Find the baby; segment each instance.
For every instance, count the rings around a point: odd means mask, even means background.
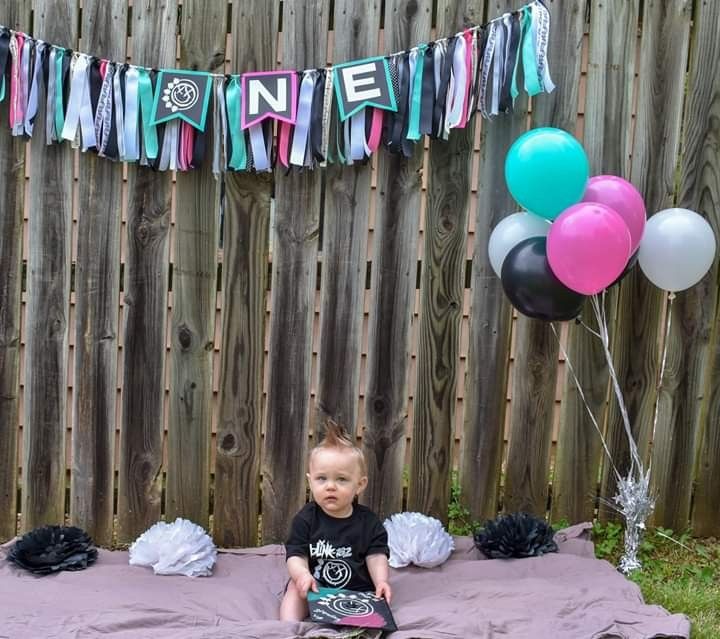
[[[391,589],[388,583],[388,556],[387,533],[376,515],[369,508],[358,504],[356,499],[367,486],[366,465],[362,451],[352,443],[341,427],[329,420],[324,440],[310,452],[308,479],[313,499],[298,512],[292,522],[290,534],[286,544],[287,565],[290,578],[280,609],[280,620],[301,621],[308,616],[307,594],[309,590],[318,591],[318,586],[375,592],[376,596],[385,598],[390,603]]]

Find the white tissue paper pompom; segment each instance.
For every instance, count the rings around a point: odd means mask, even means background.
[[[202,527],[186,519],[178,518],[172,523],[158,522],[138,537],[129,550],[129,565],[151,566],[156,574],[163,575],[210,576],[217,557],[217,550],[212,540]]]
[[[388,543],[390,551],[389,565],[395,568],[403,567],[412,564],[421,567],[430,568],[438,566],[447,560],[454,548],[454,542],[452,536],[447,533],[439,520],[416,512],[403,512],[392,516],[383,522],[388,534]]]

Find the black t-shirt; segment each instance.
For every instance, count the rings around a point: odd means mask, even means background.
[[[366,556],[376,554],[384,554],[389,557],[388,539],[386,531],[377,516],[368,507],[354,503],[352,516],[345,518],[338,518],[328,515],[314,502],[308,502],[293,519],[290,534],[286,544],[286,558],[296,556],[308,558],[310,571],[320,586],[335,588],[344,588],[360,591],[371,591],[375,589],[369,574],[366,563]]]

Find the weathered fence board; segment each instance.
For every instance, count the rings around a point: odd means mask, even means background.
[[[333,164],[326,169],[325,210],[323,221],[322,269],[320,320],[320,343],[318,353],[318,383],[316,399],[317,416],[316,428],[322,430],[326,417],[344,425],[352,435],[356,430],[361,344],[361,334],[365,288],[371,164],[357,162],[353,165]],[[334,30],[338,37],[334,38],[333,61],[337,63],[373,55],[378,49],[381,3],[377,0],[359,3],[352,0],[335,0]]]
[[[262,541],[279,541],[286,538],[291,517],[305,501],[305,480],[311,379],[312,331],[316,285],[316,265],[321,201],[320,182],[322,178],[320,171],[292,171],[286,175],[280,169],[276,176],[276,204],[272,246],[272,287],[269,356],[268,409],[263,460],[262,495]],[[329,3],[325,0],[314,0],[297,4],[283,17],[288,27],[283,39],[285,59],[289,68],[305,68],[322,64],[327,54],[326,30],[329,18]]]
[[[683,93],[676,88],[683,85],[686,67],[691,3],[686,0],[675,0],[665,3],[645,3],[640,58],[636,125],[632,155],[631,180],[644,197],[649,215],[672,205],[680,130]],[[620,284],[616,337],[613,344],[615,367],[630,419],[630,423],[642,457],[647,457],[655,409],[657,377],[659,370],[658,343],[664,296],[637,269]],[[617,402],[611,394],[606,437],[611,454],[620,473],[625,474],[629,465],[628,444]],[[615,494],[615,479],[606,464],[600,496],[609,499]],[[601,508],[601,514],[608,517],[607,508]]]
[[[124,287],[125,316],[123,358],[122,424],[120,446],[118,502],[118,542],[128,543],[161,518],[163,406],[165,383],[165,328],[167,315],[168,265],[168,236],[171,192],[170,175],[154,171],[148,167],[129,165],[128,170],[128,237]],[[132,15],[133,63],[161,68],[174,66],[177,22],[177,0],[168,0],[163,4],[135,3]]]
[[[624,124],[632,118],[632,92],[639,2],[622,0],[596,0],[591,5],[586,102],[584,112],[584,145],[589,158],[591,175],[607,174],[628,177],[631,140],[629,127]],[[608,369],[603,346],[599,339],[582,326],[570,324],[568,331],[565,393],[562,400],[555,470],[552,486],[552,521],[567,520],[573,522],[593,520],[600,463],[604,455],[600,436],[587,412],[570,367],[574,369],[588,405],[599,426],[603,427],[607,407]],[[607,293],[606,300],[609,319],[615,316],[616,288]],[[588,324],[594,325],[592,306],[587,301],[582,314]]]
[[[268,252],[268,236],[272,187],[271,176],[227,172],[225,179],[223,238],[223,304],[222,343],[219,385],[219,404],[214,493],[214,537],[224,546],[253,545],[257,543],[260,481],[265,306]],[[275,30],[277,26],[276,2],[269,9],[266,2],[234,3],[231,24],[232,41],[231,64],[233,73],[272,68]]]
[[[501,219],[517,208],[505,184],[503,159],[514,140],[526,130],[527,97],[520,95],[515,102],[513,113],[482,122],[480,140],[480,160],[478,176],[478,196],[473,253],[469,347],[464,399],[465,409],[460,472],[462,502],[469,510],[473,520],[483,520],[495,517],[498,511],[501,466],[504,449],[504,435],[507,404],[508,360],[512,322],[512,313],[500,280],[491,268],[488,257],[488,243],[491,232]],[[488,4],[487,20],[515,9],[517,4],[512,0],[494,0]]]
[[[550,324],[520,316],[517,322],[517,332],[510,426],[511,430],[508,456],[504,511],[529,511],[538,516],[544,516],[547,506],[553,414],[555,398],[559,344]],[[549,60],[564,60],[564,65],[555,68],[554,77],[557,87],[552,94],[539,96],[532,104],[532,127],[554,126],[574,134],[577,117],[581,51],[584,28],[584,0],[572,0],[561,3],[552,1],[547,3],[553,15],[554,36],[551,40],[548,54]]]
[[[365,399],[365,427],[363,433],[363,447],[368,465],[369,484],[363,499],[381,518],[402,510],[403,486],[403,467],[405,462],[410,330],[415,299],[417,249],[420,213],[423,157],[423,144],[418,143],[411,158],[383,152],[377,156],[377,204],[374,228],[368,339],[367,381]],[[403,0],[391,0],[385,6],[385,51],[403,50],[430,38],[432,1],[426,0],[411,4]]]
[[[708,388],[709,364],[712,360],[711,337],[717,326],[718,271],[717,260],[708,275],[697,285],[679,294],[672,308],[672,320],[667,359],[667,374],[661,392],[664,396],[666,380],[669,397],[663,397],[659,407],[658,432],[666,436],[658,438],[657,456],[653,455],[653,467],[660,469],[657,522],[674,530],[684,530],[687,526],[690,512],[691,492],[697,441],[702,441],[703,425],[707,444],[711,445],[713,434],[720,430],[720,422],[703,419],[702,402]],[[720,162],[718,158],[718,142],[717,119],[720,114],[720,5],[716,3],[697,3],[695,9],[688,90],[684,112],[683,136],[677,206],[700,212],[711,224],[718,238],[720,229]],[[712,535],[711,519],[708,515],[708,470],[712,447],[703,447],[699,456],[698,481],[694,522],[700,529],[693,527],[696,534]],[[718,512],[720,484],[716,484],[714,512]],[[715,454],[720,450],[716,443]]]
[[[70,513],[72,523],[86,530],[98,544],[110,546],[113,538],[113,496],[116,423],[118,338],[118,306],[120,275],[120,230],[122,195],[122,166],[90,153],[81,156],[79,174],[78,247],[75,279],[76,301],[75,346],[72,439],[71,501]],[[127,3],[123,0],[94,0],[83,3],[81,34],[84,47],[98,55],[111,60],[124,60],[126,47]]]
[[[451,475],[460,324],[462,318],[465,254],[471,161],[476,118],[472,118],[464,129],[452,131],[448,140],[431,140],[421,293],[417,383],[408,498],[408,509],[423,512],[447,522]],[[454,33],[468,25],[483,22],[483,1],[468,0],[463,2],[442,1],[438,3],[437,29],[438,33]]]
[[[46,146],[44,134],[35,134],[30,144],[29,252],[28,259],[25,368],[33,373],[25,376],[25,420],[23,432],[23,457],[22,528],[27,531],[39,525],[63,523],[65,512],[65,445],[67,386],[67,360],[69,324],[73,153],[67,144]],[[35,5],[34,30],[36,37],[74,49],[77,39],[77,5],[70,1],[42,0]],[[42,104],[37,117],[37,123],[45,122],[45,110]]]
[[[173,303],[171,323],[170,386],[166,504],[166,515],[169,520],[182,516],[207,528],[209,522],[212,374],[216,303],[217,255],[220,185],[212,173],[212,155],[213,123],[208,114],[205,136],[207,146],[202,167],[190,172],[179,172],[176,183],[176,216],[173,279]],[[180,45],[180,67],[221,73],[224,69],[227,25],[226,0],[186,0],[183,4]]]
[[[25,141],[21,138],[12,136],[4,123],[8,122],[9,112],[8,108],[9,100],[4,100],[0,105],[0,120],[3,124],[0,134],[0,173],[4,186],[0,194],[0,470],[0,543],[13,537],[16,532],[17,520],[17,476],[18,430],[20,403],[20,379],[22,264],[22,236],[25,181]],[[3,4],[0,8],[0,23],[21,30],[30,22],[31,0],[20,0],[16,2]]]

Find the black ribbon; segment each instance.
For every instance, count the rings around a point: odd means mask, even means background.
[[[0,77],[8,77],[7,68],[7,62],[9,55],[9,46],[11,35],[9,29],[3,29],[0,33]]]
[[[462,37],[461,35],[448,39],[448,44],[443,61],[439,84],[439,89],[433,112],[433,130],[430,137],[437,138],[441,138],[443,133],[445,117],[445,112],[449,82],[451,74],[454,52],[458,37]]]
[[[319,70],[314,89],[311,110],[309,135],[311,152],[312,156],[316,162],[323,162],[325,159],[322,153],[322,140],[323,110],[326,79],[326,70]]]
[[[92,108],[92,113],[96,114],[103,81],[100,71],[101,60],[97,58],[92,58],[90,66],[89,78],[90,96]],[[97,140],[98,146],[101,140]]]
[[[410,68],[409,53],[405,52],[399,56],[395,56],[395,60],[397,73],[398,89],[396,94],[397,112],[391,112],[388,121],[386,145],[388,149],[391,153],[405,153],[405,147],[404,142],[408,126],[409,101],[410,77]]]
[[[512,14],[510,28],[505,34],[507,39],[509,39],[509,46],[506,47],[507,55],[505,62],[505,72],[503,76],[499,104],[499,111],[505,113],[512,113],[513,109],[513,102],[511,94],[512,79],[520,42],[520,22],[517,14]]]
[[[421,98],[420,134],[432,134],[433,130],[433,114],[435,102],[434,54],[435,43],[430,43],[425,50],[422,62],[423,68]]]

